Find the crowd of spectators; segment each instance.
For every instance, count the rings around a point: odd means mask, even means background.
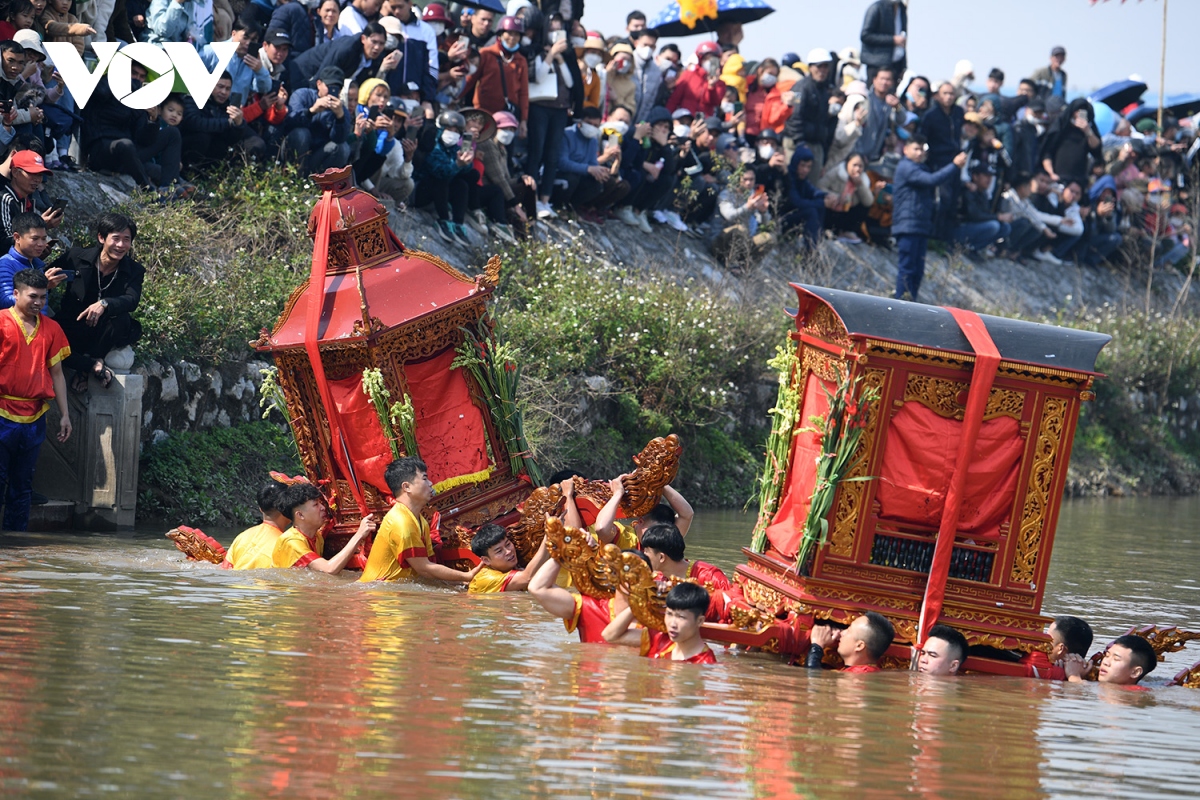
[[[979,87],[972,64],[961,60],[948,80],[934,80],[908,69],[908,6],[898,0],[877,0],[866,12],[858,45],[770,57],[740,52],[740,24],[721,23],[714,39],[687,50],[662,39],[640,11],[628,13],[625,30],[600,32],[586,25],[583,0],[508,0],[505,15],[448,3],[401,0],[202,0],[107,0],[6,0],[0,34],[1,143],[40,154],[49,170],[90,167],[124,173],[170,200],[190,195],[189,177],[234,159],[293,162],[309,173],[352,164],[356,183],[386,200],[432,209],[441,238],[470,245],[468,229],[506,243],[528,235],[536,223],[567,214],[589,225],[625,224],[649,234],[656,225],[704,241],[735,272],[785,238],[812,248],[824,237],[896,248],[902,260],[896,295],[916,297],[929,238],[983,257],[998,254],[1060,266],[1065,260],[1094,265],[1123,251],[1161,266],[1184,258],[1191,233],[1181,201],[1194,148],[1194,119],[1129,122],[1118,116],[1112,130],[1101,131],[1089,100],[1068,98],[1065,49],[1058,47],[1009,94],[1004,71],[993,68]],[[77,109],[41,42],[70,41],[86,58],[94,41],[192,42],[210,69],[219,61],[212,43],[234,40],[237,52],[203,106],[185,94],[172,94],[157,108],[139,112],[120,103],[103,79],[84,109]],[[16,174],[0,196],[0,219],[10,240],[12,214],[33,209],[26,181]],[[134,82],[147,80],[144,67],[133,63]]]

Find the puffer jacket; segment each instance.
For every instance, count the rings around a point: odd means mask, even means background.
[[[959,168],[952,163],[934,171],[907,158],[902,158],[897,167],[893,182],[893,194],[892,235],[932,236],[935,193],[938,186],[955,179],[959,173]]]

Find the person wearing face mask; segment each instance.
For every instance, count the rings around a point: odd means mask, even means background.
[[[406,39],[424,42],[428,55],[428,68],[435,86],[439,77],[438,42],[433,28],[421,19],[419,12],[414,7],[412,0],[389,0],[390,6],[390,15],[396,17],[403,24],[403,34]]]
[[[695,52],[698,63],[681,74],[674,90],[667,102],[667,109],[671,111],[681,107],[686,107],[705,117],[714,114],[725,97],[726,85],[720,80],[721,60],[721,51],[718,44],[710,41],[700,43]]]
[[[604,80],[604,64],[608,61],[608,56],[603,38],[599,33],[594,31],[588,33],[580,49],[580,55],[578,63],[582,81],[583,97],[582,104],[584,108],[591,107],[600,109],[603,97],[602,91]]]
[[[785,126],[784,135],[785,149],[791,152],[802,143],[813,153],[813,176],[819,176],[824,168],[825,156],[833,141],[837,123],[837,114],[842,108],[833,97],[833,84],[836,67],[834,56],[825,48],[815,48],[807,55],[808,75],[793,88],[796,95],[796,104]]]
[[[677,151],[670,143],[673,124],[671,112],[661,107],[652,110],[647,121],[649,129],[638,152],[636,161],[629,165],[629,169],[640,173],[640,183],[630,194],[630,205],[619,210],[616,215],[622,221],[647,233],[653,232],[646,214],[651,210],[659,206],[674,188],[677,169]]]
[[[756,68],[753,75],[748,80],[748,89],[745,101],[745,113],[746,135],[752,138],[757,137],[763,129],[763,110],[767,95],[776,87],[780,70],[778,62],[771,58],[766,58]]]
[[[758,138],[754,161],[751,167],[756,176],[757,184],[764,186],[769,196],[776,201],[781,201],[786,194],[787,188],[787,158],[781,138],[774,130],[762,131]]]
[[[531,178],[519,174],[510,165],[510,148],[515,140],[518,126],[517,118],[508,112],[503,111],[492,114],[497,127],[497,132],[494,138],[481,142],[478,147],[478,156],[483,165],[485,184],[497,186],[502,193],[509,220],[508,224],[493,223],[489,225],[492,235],[506,243],[515,243],[515,235],[526,237],[529,231],[529,223],[536,213],[536,185]]]
[[[658,33],[653,29],[648,28],[631,33],[631,43],[634,48],[634,80],[636,87],[636,96],[635,119],[644,119],[657,104],[660,90],[663,80],[663,73],[655,59],[655,51],[658,40]]]
[[[509,111],[519,120],[518,138],[523,138],[527,127],[525,122],[529,113],[528,65],[524,57],[519,53],[521,37],[524,31],[524,23],[516,17],[507,16],[501,19],[497,41],[480,51],[479,69],[475,74],[469,75],[462,96],[471,99],[473,106],[494,114],[499,111]]]
[[[609,50],[611,58],[605,70],[602,112],[606,117],[616,108],[620,107],[636,109],[636,84],[633,78],[634,50],[628,43],[618,42]]]
[[[629,185],[599,161],[601,147],[609,148],[612,144],[600,142],[601,118],[599,109],[585,107],[578,123],[566,129],[558,171],[566,180],[567,188],[557,190],[555,198],[579,210],[590,221],[598,221],[606,210],[624,199],[630,190]]]
[[[539,220],[557,217],[550,204],[555,185],[565,130],[573,114],[578,115],[582,110],[582,77],[562,19],[555,14],[544,26],[548,33],[543,37],[540,33],[543,27],[538,10],[529,10],[527,20],[535,43],[532,48],[538,53],[530,64],[530,102],[526,172],[538,182],[539,198],[537,209]]]
[[[386,81],[394,97],[405,93],[410,85],[416,85],[421,97],[426,100],[434,99],[438,85],[432,81],[426,65],[430,56],[425,42],[404,36],[403,24],[393,16],[380,17],[379,23],[387,33],[383,59],[374,76]],[[435,53],[431,55],[435,60],[439,56]]]
[[[462,145],[462,134],[466,127],[466,119],[458,111],[444,111],[438,116],[434,141],[431,148],[413,171],[416,184],[413,206],[420,207],[432,204],[437,217],[438,233],[447,243],[471,246],[463,226],[466,215],[471,182],[479,177],[474,168],[475,147]]]
[[[421,14],[422,21],[429,25],[440,43],[448,28],[453,27],[452,21],[447,13],[444,5],[435,2],[427,4]]]

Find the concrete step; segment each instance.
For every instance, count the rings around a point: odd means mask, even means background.
[[[71,501],[52,500],[44,505],[35,505],[31,507],[30,519],[28,529],[32,531],[60,531],[72,529],[75,515],[75,503]]]

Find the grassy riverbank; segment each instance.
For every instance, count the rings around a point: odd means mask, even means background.
[[[740,507],[752,490],[775,388],[764,364],[788,330],[785,283],[796,274],[759,273],[718,287],[688,274],[685,254],[665,248],[659,263],[623,264],[617,231],[602,242],[589,238],[531,244],[507,251],[496,313],[500,332],[523,353],[527,432],[547,474],[568,465],[595,477],[610,477],[633,467],[629,459],[650,437],[676,431],[688,447],[679,485],[694,502],[704,506]],[[146,334],[138,356],[212,363],[243,358],[248,340],[274,322],[291,290],[306,277],[312,247],[305,230],[315,188],[299,176],[263,178],[232,171],[206,185],[197,203],[134,208],[140,226],[136,252],[149,271],[141,315]],[[1062,312],[1043,321],[1107,332],[1115,336],[1097,366],[1111,377],[1097,383],[1097,401],[1085,406],[1073,458],[1072,494],[1196,492],[1200,487],[1200,324],[1191,311],[1145,314],[1140,295],[1128,302]],[[241,470],[240,450],[269,454],[257,435],[172,434],[164,444],[146,446],[142,469],[143,512],[170,517],[185,510],[193,520],[221,514],[223,510],[204,500],[230,488],[218,485],[190,496],[175,481],[180,474],[207,475]],[[839,272],[827,260],[798,267],[807,280],[838,286]],[[432,246],[418,236],[419,218],[409,214],[398,229],[413,247]],[[990,313],[1013,315],[1019,310],[992,306]],[[270,465],[260,459],[260,468],[286,468],[295,461]],[[221,442],[213,448],[195,446],[205,438]]]

